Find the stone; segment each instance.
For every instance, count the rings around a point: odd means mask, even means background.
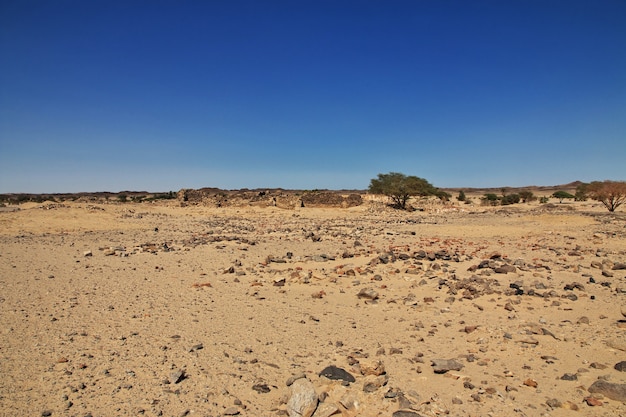
[[[620,362],[619,362],[614,365],[614,369],[621,372],[626,372],[626,361],[622,361]]]
[[[379,298],[379,293],[374,290],[370,288],[362,288],[357,295],[360,299],[375,300]]]
[[[626,340],[622,339],[611,339],[606,342],[606,343],[608,347],[619,350],[624,351],[626,351]]]
[[[562,402],[555,398],[551,398],[553,399],[548,399],[545,404],[552,408],[558,408],[562,407]]]
[[[588,389],[589,393],[597,393],[601,394],[610,399],[617,401],[626,402],[626,384],[613,383],[603,380],[599,379],[594,382]]]
[[[329,417],[335,415],[339,415],[339,411],[341,411],[335,405],[328,403],[321,402],[318,406],[314,414],[314,417]]]
[[[515,273],[517,270],[515,266],[507,264],[500,266],[495,268],[494,271],[495,272],[500,274]]]
[[[626,270],[626,263],[624,263],[618,262],[613,265],[612,270]]]
[[[525,385],[531,387],[536,388],[538,385],[537,381],[536,381],[532,379],[528,378],[522,383]]]
[[[392,415],[392,417],[422,417],[421,415],[413,411],[403,410],[397,410],[399,411],[395,411]]]
[[[361,374],[365,376],[370,375],[378,376],[382,375],[386,373],[385,367],[382,361],[378,360],[373,360],[369,361],[360,361],[359,367]]]
[[[459,371],[463,368],[462,364],[453,359],[432,359],[431,361],[433,368],[434,372],[440,374],[445,373],[451,370]]]
[[[89,251],[84,251],[83,254],[84,257],[89,257],[93,256],[93,254],[91,250],[87,250]]]
[[[602,406],[603,404],[604,403],[600,400],[593,397],[585,397],[584,400],[588,406]]]
[[[319,399],[312,382],[305,378],[301,378],[293,382],[291,386],[291,394],[287,404],[287,410],[289,417],[311,417],[317,408]]]
[[[287,379],[286,384],[287,386],[291,386],[295,381],[302,378],[306,378],[306,376],[304,372],[301,372],[292,376]]]
[[[233,406],[229,407],[222,413],[226,416],[235,416],[240,414],[240,412],[238,408]]]
[[[575,381],[578,379],[576,374],[568,373],[566,373],[559,379],[564,380],[571,381]]]
[[[177,384],[186,378],[186,375],[184,370],[180,369],[177,370],[172,372],[169,377],[169,382],[172,384]]]
[[[268,385],[264,383],[259,383],[261,384],[254,384],[252,387],[253,390],[259,393],[269,393],[271,390]]]
[[[381,375],[377,376],[371,375],[365,376],[363,387],[363,391],[367,393],[371,393],[376,391],[382,387],[387,384],[389,377],[386,375]]]
[[[342,380],[348,382],[355,382],[355,377],[343,369],[338,367],[331,365],[322,370],[319,374],[320,375],[332,380]]]

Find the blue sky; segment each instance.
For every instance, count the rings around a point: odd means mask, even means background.
[[[444,0],[380,1],[305,0],[227,1],[57,1],[0,0],[0,192],[158,191],[206,187],[227,188],[364,189],[377,174],[394,171],[425,178],[437,187],[488,187],[562,184],[576,180],[626,180],[626,2],[622,0],[576,1],[448,1]]]

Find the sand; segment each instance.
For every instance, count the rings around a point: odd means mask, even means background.
[[[586,389],[599,378],[613,383],[626,384],[626,373],[613,367],[626,359],[626,328],[621,310],[626,304],[626,270],[613,268],[626,261],[626,217],[622,211],[611,215],[595,202],[542,205],[535,203],[503,207],[429,204],[425,211],[402,212],[371,202],[348,209],[229,207],[180,206],[175,200],[152,203],[30,203],[0,211],[0,353],[1,357],[0,416],[224,416],[295,416],[288,408],[294,375],[310,380],[320,401],[314,416],[330,415],[357,416],[511,416],[613,416],[626,415],[624,403]],[[349,383],[319,375],[330,364],[342,369],[356,378]],[[463,366],[437,374],[431,363],[450,358]]]

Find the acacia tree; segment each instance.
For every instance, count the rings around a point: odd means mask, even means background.
[[[563,201],[563,199],[573,199],[575,196],[565,191],[561,190],[554,192],[551,197],[558,198],[560,203],[564,202]]]
[[[532,201],[534,199],[535,199],[533,192],[528,190],[523,190],[519,192],[519,195],[522,200],[524,203]]]
[[[588,195],[593,199],[599,201],[607,208],[609,212],[613,212],[626,201],[626,182],[622,181],[611,181],[607,180],[602,182],[596,181],[589,184],[586,188]]]
[[[376,194],[382,194],[388,196],[392,200],[395,207],[402,209],[406,209],[406,204],[411,196],[421,196],[438,195],[438,189],[433,186],[425,179],[414,176],[407,176],[401,173],[391,172],[387,174],[378,174],[377,178],[371,180],[369,188],[369,192]]]

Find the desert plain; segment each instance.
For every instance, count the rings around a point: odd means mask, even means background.
[[[626,416],[626,215],[622,208],[611,214],[595,201],[542,204],[536,202],[499,207],[429,201],[419,211],[398,211],[364,195],[364,204],[347,208],[182,205],[177,199],[145,203],[96,202],[26,203],[0,210],[0,416],[315,416]]]

